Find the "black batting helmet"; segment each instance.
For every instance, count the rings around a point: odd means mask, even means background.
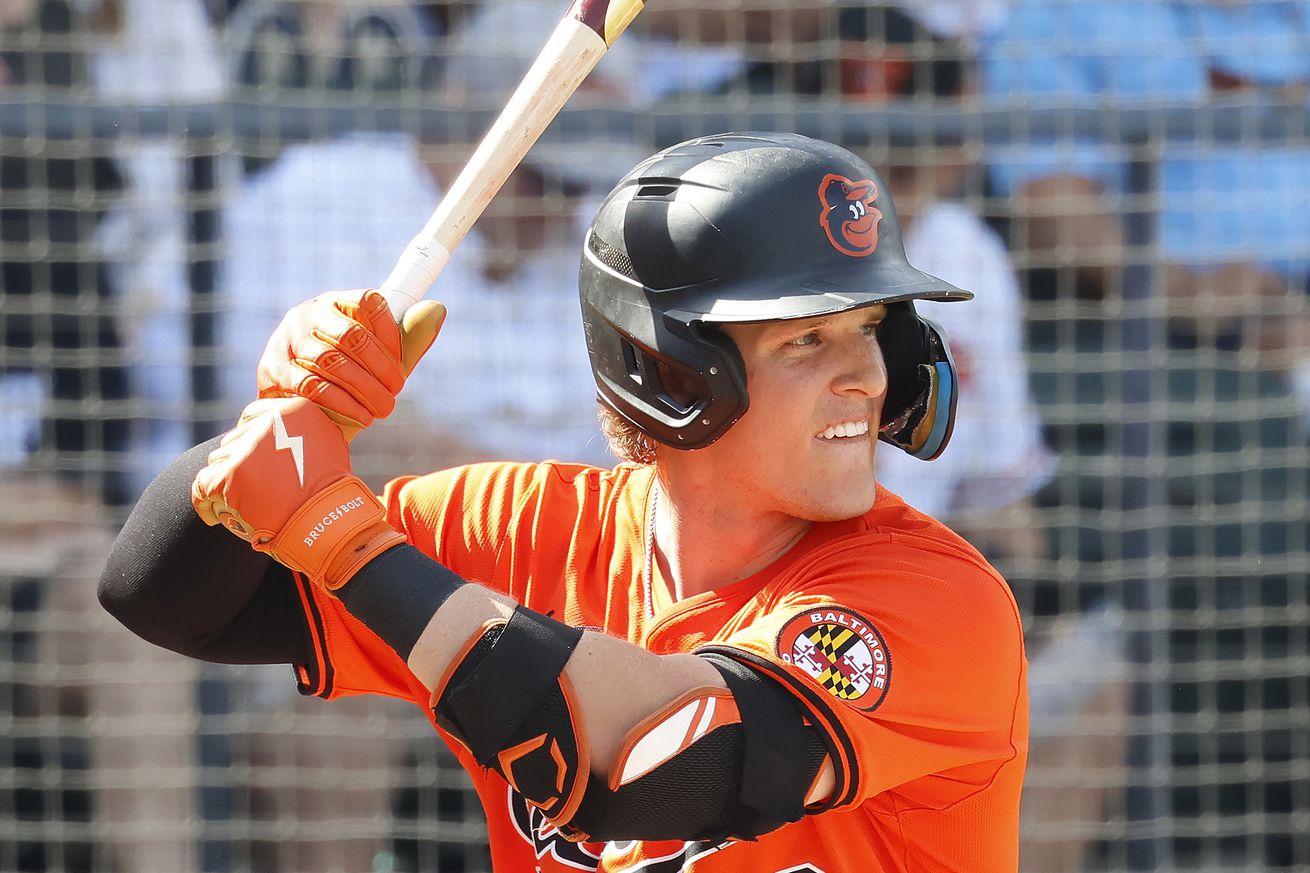
[[[897,219],[883,183],[867,163],[836,145],[790,133],[732,133],[695,139],[661,151],[631,169],[604,201],[587,234],[580,272],[582,315],[592,366],[602,401],[647,435],[670,446],[692,449],[709,445],[746,411],[749,403],[743,363],[733,343],[713,325],[812,317],[875,304],[888,305],[877,334],[889,374],[879,438],[925,460],[938,456],[948,441],[954,418],[957,373],[938,327],[914,313],[913,299],[966,300],[973,295],[914,268],[906,261]],[[662,382],[659,364],[680,375],[677,391]]]

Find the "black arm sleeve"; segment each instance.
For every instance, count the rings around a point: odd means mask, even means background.
[[[442,604],[465,580],[409,544],[401,544],[386,551],[371,560],[351,579],[335,593],[348,611],[382,639],[404,660],[408,659],[416,642]]]
[[[217,444],[217,438],[189,450],[164,470],[144,492],[113,544],[98,590],[101,605],[128,628],[152,643],[195,658],[221,663],[309,663],[312,658],[312,642],[292,573],[219,526],[209,527],[197,516],[190,502],[191,482]]]

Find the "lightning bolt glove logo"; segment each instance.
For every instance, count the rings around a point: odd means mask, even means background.
[[[793,617],[783,627],[777,640],[777,653],[782,660],[810,676],[829,694],[863,711],[872,711],[881,704],[889,689],[891,676],[891,659],[882,634],[867,620],[850,610],[838,607],[823,607],[808,610]]]
[[[828,173],[818,187],[818,197],[823,206],[818,220],[831,244],[842,254],[852,257],[866,257],[876,250],[878,242],[878,227],[883,215],[874,205],[879,193],[875,183],[868,179],[853,181],[841,175]]]
[[[300,486],[304,488],[304,456],[303,437],[299,436],[292,437],[288,435],[283,418],[280,411],[273,410],[275,451],[286,450],[290,452],[295,464]]]

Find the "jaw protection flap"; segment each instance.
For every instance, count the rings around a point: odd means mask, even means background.
[[[880,326],[879,337],[888,369],[889,385],[879,435],[880,439],[922,460],[932,460],[939,456],[948,444],[953,430],[958,394],[958,375],[948,347],[937,325],[915,314],[910,304],[899,304],[889,308],[889,319]]]

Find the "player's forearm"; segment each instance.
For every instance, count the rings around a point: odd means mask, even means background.
[[[405,658],[412,672],[430,690],[436,690],[469,641],[487,622],[508,621],[518,604],[510,598],[479,585],[466,584],[436,562],[408,546],[400,546],[378,557],[338,592],[344,606]],[[627,642],[598,633],[584,633],[564,670],[580,701],[582,719],[591,747],[592,772],[608,777],[627,732],[642,719],[688,691],[701,687],[726,688],[721,675],[705,660],[689,654],[659,656]]]
[[[617,759],[623,739],[635,724],[690,690],[703,687],[726,688],[723,679],[709,663],[691,654],[657,655],[625,641],[596,632],[584,632],[564,671],[581,703],[582,719],[591,748],[592,773],[606,777]],[[430,689],[435,690],[470,637],[488,621],[509,619],[517,604],[508,597],[477,585],[467,585],[454,594],[431,620],[409,656],[408,663],[415,675]]]
[[[804,709],[789,691],[744,664],[720,654],[657,655],[621,640],[569,626],[480,586],[468,584],[410,546],[400,544],[372,559],[336,593],[348,610],[392,646],[430,691],[435,720],[484,767],[493,768],[571,839],[721,839],[724,833],[751,838],[804,815],[806,806],[831,796],[836,779],[822,734],[806,722]]]

